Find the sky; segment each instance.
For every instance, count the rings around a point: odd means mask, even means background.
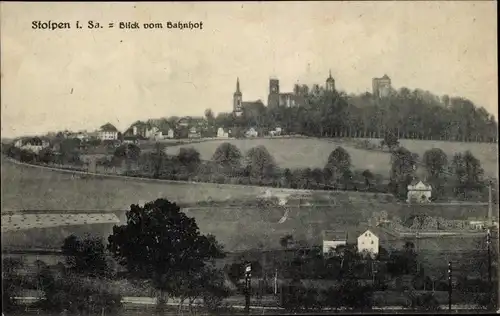
[[[496,1],[413,2],[226,2],[128,3],[28,2],[2,2],[0,7],[1,33],[1,137],[42,134],[49,131],[95,129],[109,121],[122,131],[137,120],[170,116],[203,115],[205,109],[211,108],[215,113],[232,111],[232,95],[239,76],[244,101],[260,99],[267,103],[269,77],[280,78],[280,90],[290,92],[296,82],[304,84],[323,83],[330,69],[338,89],[351,93],[371,92],[371,78],[390,75],[394,88],[426,89],[435,94],[466,97],[498,118],[497,46]],[[109,22],[117,23],[121,21],[153,22],[182,21],[203,22],[203,30],[144,29],[130,30],[107,28]],[[32,21],[71,22],[72,30],[32,30]],[[75,29],[76,20],[86,26],[89,19],[103,24],[104,29]]]

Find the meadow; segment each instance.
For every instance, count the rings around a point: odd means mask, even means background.
[[[286,138],[257,138],[255,139],[233,139],[208,141],[199,143],[170,146],[165,149],[167,154],[176,155],[182,147],[192,147],[199,151],[203,160],[210,160],[216,149],[221,143],[228,142],[238,147],[243,154],[253,147],[261,145],[265,146],[274,158],[279,166],[283,168],[303,168],[307,167],[314,168],[324,168],[329,155],[337,146],[341,146],[348,151],[351,157],[353,167],[360,170],[369,169],[373,172],[387,177],[390,169],[390,153],[378,150],[369,150],[356,147],[354,141],[346,139]],[[455,153],[470,150],[481,162],[486,174],[493,177],[497,177],[498,145],[486,143],[453,142],[437,141],[431,141],[402,139],[399,143],[409,150],[418,154],[422,158],[426,150],[433,148],[441,148],[451,159]],[[366,139],[375,144],[379,144],[381,139]]]
[[[368,222],[375,212],[386,211],[389,216],[397,216],[403,219],[414,214],[425,214],[454,219],[466,219],[470,217],[484,217],[487,213],[487,206],[431,205],[427,206],[409,205],[397,203],[392,195],[338,191],[302,191],[238,185],[228,185],[179,182],[85,175],[69,172],[56,171],[34,166],[23,165],[2,159],[2,197],[1,202],[2,212],[21,212],[25,210],[45,210],[49,213],[55,211],[74,213],[93,210],[108,211],[123,211],[129,209],[131,204],[141,204],[160,198],[166,198],[179,204],[187,215],[195,218],[202,232],[214,234],[225,246],[228,251],[255,249],[275,249],[280,247],[279,239],[285,235],[292,234],[296,240],[309,244],[318,244],[322,230],[330,229],[348,231],[350,238],[354,238],[367,228]],[[29,232],[17,232],[15,240],[43,240],[42,235],[50,235],[49,230],[64,230],[64,234],[57,234],[58,238],[73,231],[97,229],[101,224],[77,225],[72,224],[63,228],[38,228]],[[280,200],[286,201],[285,205],[279,205]],[[266,195],[270,200],[261,200]],[[125,218],[120,216],[121,222]]]

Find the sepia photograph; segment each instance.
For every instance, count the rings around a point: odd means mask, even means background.
[[[0,2],[2,315],[79,316],[361,314],[448,313],[473,314],[500,313],[497,1],[402,1],[64,2]]]

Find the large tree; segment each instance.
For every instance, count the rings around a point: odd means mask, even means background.
[[[110,276],[111,268],[107,259],[106,248],[102,239],[94,236],[85,236],[84,238],[80,238],[74,235],[69,235],[64,241],[62,248],[62,252],[66,259],[66,263],[71,271],[78,274],[82,274],[94,277],[99,277]]]
[[[220,165],[224,167],[239,167],[241,161],[242,155],[240,150],[234,145],[226,142],[219,145],[216,150],[212,158],[212,160],[216,162]]]
[[[393,151],[391,157],[390,190],[397,196],[401,198],[405,198],[407,193],[407,187],[411,182],[414,178],[417,165],[418,155],[410,152],[410,151],[403,147],[399,147],[399,148]]]
[[[273,157],[264,146],[260,145],[259,146],[252,148],[247,152],[246,159],[246,167],[249,177],[256,179],[261,184],[263,180],[268,179],[274,176],[276,168],[276,163]]]
[[[195,282],[196,278],[214,259],[224,257],[222,247],[213,236],[201,234],[195,220],[185,215],[176,204],[164,199],[159,199],[143,206],[133,205],[127,213],[127,221],[125,225],[113,227],[113,234],[109,236],[109,249],[118,262],[126,267],[132,277],[150,280],[160,294],[160,303],[164,302],[168,296],[186,298],[190,288],[186,283]]]
[[[455,192],[457,196],[462,196],[465,198],[469,197],[472,193],[480,191],[484,188],[485,184],[483,180],[484,171],[481,165],[480,160],[475,157],[469,150],[464,153],[455,154],[452,160],[450,168],[451,173],[455,176]]]
[[[335,186],[342,182],[345,183],[350,178],[351,174],[350,175],[351,159],[349,154],[343,147],[338,147],[329,154],[328,160],[325,166],[325,175],[331,180]]]
[[[433,187],[433,193],[432,197],[435,199],[444,194],[444,186],[446,182],[446,178],[448,165],[448,161],[447,156],[444,151],[439,148],[434,148],[425,152],[423,158],[423,163],[426,169],[427,175],[427,179]]]

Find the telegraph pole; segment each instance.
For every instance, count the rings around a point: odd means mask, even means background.
[[[491,265],[491,246],[490,248],[491,240],[491,231],[492,230],[488,229],[487,234],[487,243],[488,261],[488,281],[490,285],[491,289],[492,288],[492,284]]]
[[[250,302],[251,282],[251,264],[249,263],[247,263],[245,267],[245,311],[248,315],[249,314],[250,308]]]
[[[451,260],[448,264],[448,298],[449,310],[451,313],[452,289],[452,263]]]

